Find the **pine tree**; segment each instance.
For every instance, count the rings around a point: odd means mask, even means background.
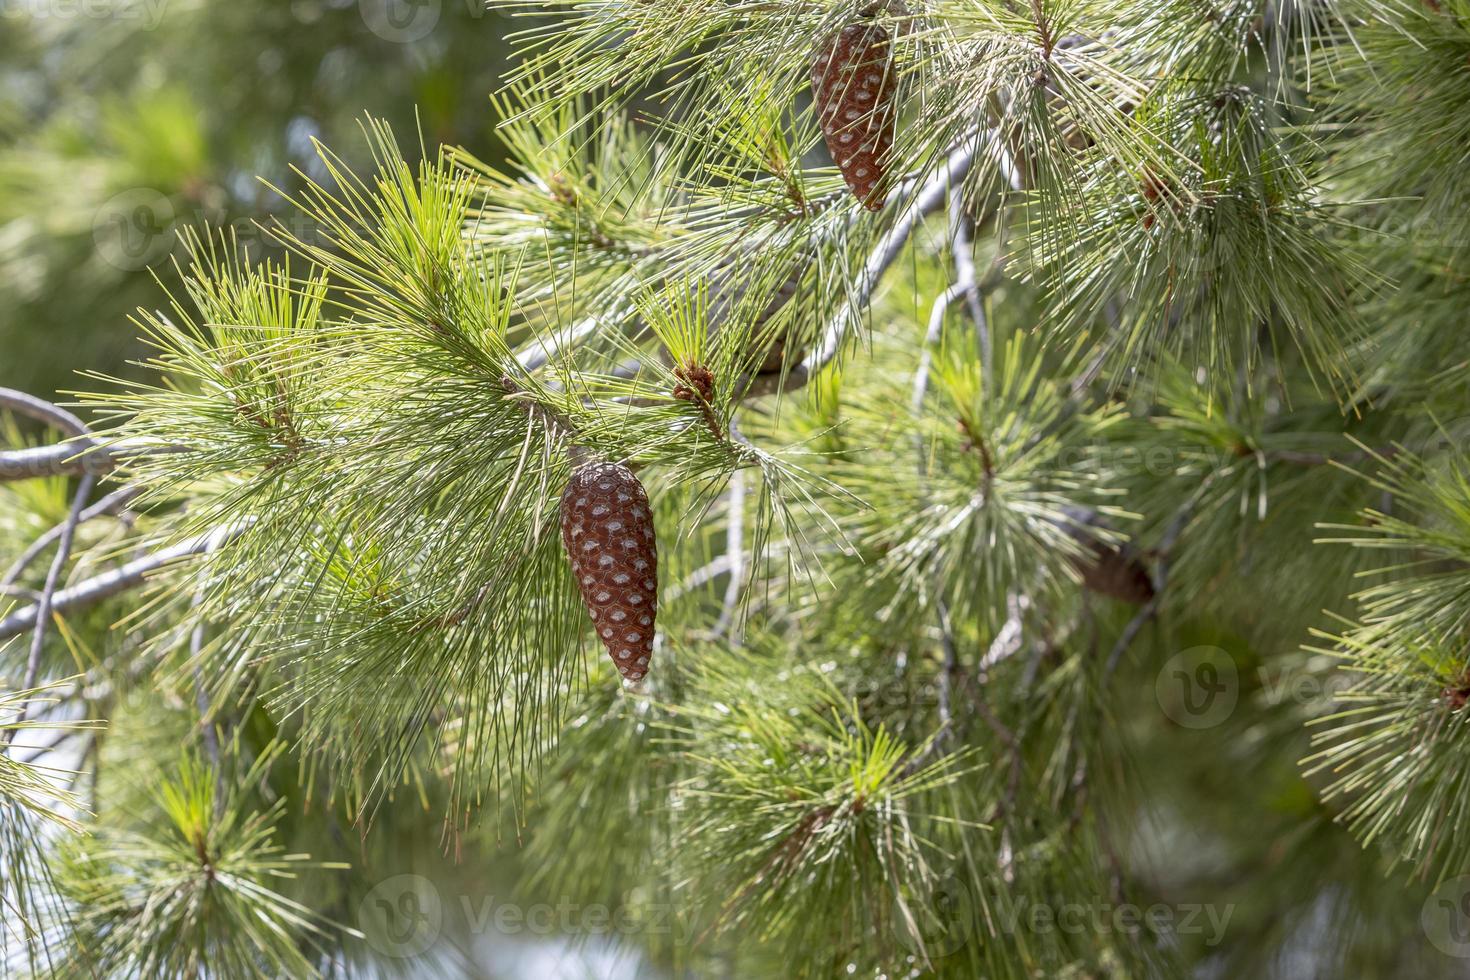
[[[316,166],[277,193],[298,218],[272,227],[281,258],[256,262],[227,231],[186,234],[176,290],[133,320],[150,349],[143,382],[92,372],[69,407],[0,388],[0,904],[6,970],[28,977],[534,974],[504,954],[537,939],[604,975],[729,977],[1459,976],[1470,949],[1466,734],[1470,688],[1470,390],[1462,354],[1470,200],[1470,0],[1102,3],[1085,0],[503,0],[500,12],[522,17],[511,75],[494,103],[512,159],[505,166],[365,120],[366,169],[319,145]],[[645,606],[654,635],[630,670],[602,627]]]

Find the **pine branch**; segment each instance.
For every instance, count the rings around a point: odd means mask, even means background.
[[[24,392],[0,386],[0,409],[8,409],[28,416],[62,431],[71,436],[83,437],[89,435],[90,430],[76,415],[50,402]]]
[[[898,257],[921,220],[938,210],[969,173],[983,147],[1003,160],[1005,152],[995,133],[991,131],[966,137],[945,159],[943,166],[915,189],[899,211],[899,217],[875,247],[850,290],[846,301],[826,326],[816,346],[802,364],[781,375],[748,375],[735,386],[742,398],[801,388],[836,359],[843,347],[853,322],[867,306],[889,268]],[[905,200],[902,191],[893,194],[894,200]]]
[[[40,597],[34,606],[32,637],[24,678],[20,687],[28,690],[36,687],[46,632],[62,571],[70,557],[74,533],[95,484],[95,476],[87,475],[80,482],[74,496],[69,514],[60,534],[57,551],[49,570]],[[15,730],[6,731],[0,749],[8,746]],[[20,721],[25,722],[32,702],[27,702],[22,709]]]
[[[52,528],[34,540],[0,577],[0,589],[13,585],[36,558],[50,545],[61,537],[67,525],[63,523]],[[143,487],[133,485],[120,488],[83,510],[78,521],[79,526],[100,516],[116,515],[143,492]]]
[[[152,446],[107,445],[94,440],[90,430],[76,415],[50,402],[18,390],[0,387],[0,409],[8,409],[43,422],[66,433],[70,438],[61,443],[15,450],[0,450],[0,481],[12,481],[51,476],[102,476],[108,474],[127,458],[176,451],[170,447]]]
[[[98,476],[111,472],[116,465],[112,452],[86,439],[73,442],[16,450],[0,450],[0,481],[20,480],[51,476]]]
[[[116,595],[145,584],[151,576],[184,558],[206,553],[216,542],[220,545],[243,534],[249,527],[249,522],[241,522],[234,525],[213,530],[145,556],[56,592],[48,604],[50,613],[62,613],[88,608]],[[8,639],[34,628],[40,609],[39,603],[23,607],[0,620],[0,640]]]

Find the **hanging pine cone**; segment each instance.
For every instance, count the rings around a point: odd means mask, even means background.
[[[595,461],[581,465],[573,473],[560,501],[562,539],[585,605],[603,643],[623,677],[636,682],[645,676],[652,651],[657,603],[657,549],[651,511],[645,489],[627,466]]]
[[[1154,587],[1147,571],[1135,551],[1129,545],[1115,546],[1093,541],[1088,546],[1090,553],[1089,558],[1073,559],[1072,564],[1081,576],[1084,587],[1095,593],[1134,605],[1141,605],[1154,598]]]
[[[1064,509],[1068,519],[1060,525],[1072,539],[1085,547],[1087,554],[1069,557],[1069,562],[1080,576],[1084,587],[1092,592],[1134,605],[1142,605],[1154,597],[1154,587],[1148,571],[1136,549],[1128,544],[1115,545],[1099,539],[1088,528],[1105,526],[1102,516],[1087,508],[1069,507]]]
[[[886,194],[886,176],[895,128],[893,105],[895,84],[888,32],[874,21],[849,24],[818,51],[812,70],[813,98],[827,147],[855,197],[870,211],[881,210]]]

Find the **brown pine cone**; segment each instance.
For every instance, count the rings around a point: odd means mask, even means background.
[[[855,197],[870,211],[879,211],[885,202],[887,172],[895,128],[894,98],[895,80],[888,32],[875,21],[863,21],[846,26],[818,50],[812,70],[812,87],[814,102],[827,147]]]
[[[1084,587],[1092,592],[1135,605],[1141,605],[1151,600],[1155,593],[1151,577],[1136,549],[1129,544],[1115,545],[1098,539],[1088,528],[1106,524],[1100,514],[1085,508],[1069,507],[1066,511],[1068,519],[1060,524],[1069,536],[1085,547],[1087,554],[1069,557],[1069,562],[1080,576]]]
[[[1089,546],[1090,556],[1073,560],[1073,564],[1081,576],[1084,587],[1096,593],[1134,605],[1142,605],[1154,597],[1154,587],[1146,569],[1132,548],[1126,545],[1119,547],[1094,541]]]
[[[596,462],[580,465],[573,473],[560,501],[562,540],[585,605],[598,634],[621,675],[632,682],[642,679],[647,671],[653,647],[657,599],[657,549],[651,510],[646,492],[631,470],[621,464]]]

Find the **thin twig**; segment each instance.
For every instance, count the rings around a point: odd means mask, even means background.
[[[726,547],[730,577],[727,583],[721,612],[713,628],[713,633],[716,637],[724,635],[727,630],[733,630],[734,620],[745,575],[744,564],[744,513],[746,492],[744,470],[736,470],[731,476],[727,506]]]
[[[242,522],[216,529],[135,560],[117,568],[56,592],[50,603],[50,613],[60,613],[89,607],[120,593],[143,584],[149,575],[180,559],[203,553],[209,549],[211,540],[219,539],[219,546],[243,533],[250,525],[249,521]],[[22,607],[0,621],[0,640],[8,639],[30,630],[37,621],[39,603]]]
[[[1046,18],[1042,7],[1041,0],[1031,0],[1031,10],[1038,31],[1038,35],[1041,45],[1043,57],[1049,60],[1056,43],[1050,25]]]
[[[55,476],[103,475],[116,467],[112,452],[86,439],[78,439],[64,443],[14,450],[0,451],[0,481],[12,481]]]
[[[14,450],[0,451],[0,481],[27,479],[48,476],[76,476],[105,474],[115,468],[118,456],[124,454],[116,447],[105,447],[95,441],[85,423],[73,413],[50,402],[16,389],[0,387],[0,409],[7,409],[44,423],[66,434],[70,438],[58,444]]]
[[[939,339],[947,309],[964,291],[966,287],[956,282],[937,297],[932,307],[923,347],[912,385],[911,410],[917,415],[922,409],[932,363],[932,347]]]
[[[971,169],[987,134],[975,133],[962,141],[948,157],[939,171],[918,187],[894,224],[875,246],[845,301],[826,326],[811,356],[785,374],[757,374],[739,379],[736,389],[742,398],[801,388],[838,357],[855,319],[868,305],[887,271],[900,254],[919,223],[943,205],[954,186],[962,182]]]
[[[1009,759],[1006,794],[997,804],[991,820],[998,821],[1013,803],[1021,779],[1022,761],[1020,741],[1012,730],[1001,721],[988,702],[983,691],[977,690],[969,704],[1005,748]],[[950,736],[953,725],[949,707],[950,684],[946,678],[957,672],[957,661],[948,612],[943,603],[939,601],[937,608],[945,654],[945,671],[941,674],[940,695],[941,726],[931,742],[931,746]]]
[[[953,721],[951,700],[954,677],[958,670],[958,657],[951,622],[946,604],[940,599],[936,599],[936,613],[939,623],[943,653],[943,661],[938,684],[938,710],[942,731],[947,732],[951,728]]]
[[[90,430],[76,415],[50,402],[25,392],[10,388],[0,387],[0,408],[11,410],[42,422],[71,436],[87,436]]]
[[[1116,669],[1123,655],[1147,623],[1155,617],[1162,602],[1168,579],[1171,551],[1193,511],[1195,504],[1211,481],[1206,480],[1201,486],[1177,512],[1161,538],[1157,549],[1159,556],[1152,579],[1154,594],[1125,626],[1110,654],[1103,673],[1102,684],[1104,688]]]
[[[88,475],[81,480],[74,495],[67,520],[63,526],[56,554],[51,565],[39,600],[31,608],[35,610],[32,638],[22,689],[34,689],[38,677],[46,633],[62,572],[70,556],[75,530],[87,501],[96,483],[96,476]],[[29,715],[31,704],[28,700],[22,708],[18,720],[23,723]],[[0,745],[8,746],[13,738],[14,728],[6,732]]]
[[[63,476],[106,475],[128,460],[142,457],[187,452],[190,447],[174,445],[139,445],[122,442],[104,445],[83,437],[76,437],[62,443],[22,449],[0,451],[0,481],[15,481],[42,477]]]
[[[951,197],[949,216],[950,224],[950,244],[956,269],[954,281],[936,300],[931,309],[919,365],[915,373],[911,399],[911,409],[916,415],[921,411],[932,364],[932,348],[941,338],[946,313],[955,300],[963,297],[974,326],[981,359],[985,391],[990,391],[991,339],[983,306],[982,287],[977,281],[961,194]]]
[[[962,195],[955,195],[951,202],[950,216],[951,247],[955,269],[954,286],[965,299],[967,310],[974,325],[981,360],[983,388],[987,392],[992,390],[992,339],[984,307],[981,284],[977,281],[969,227],[969,218],[964,212],[964,201]],[[1001,262],[998,254],[996,262]]]
[[[0,578],[0,587],[13,585],[24,571],[47,547],[61,536],[67,524],[63,523],[55,526],[37,538],[7,570]],[[83,524],[99,516],[117,514],[143,491],[143,487],[132,485],[115,491],[83,510],[78,523]]]
[[[731,571],[734,560],[730,554],[723,554],[691,573],[680,583],[670,590],[668,597],[660,602],[671,602],[708,583],[721,575]]]
[[[910,775],[921,770],[951,737],[954,724],[952,706],[953,680],[958,671],[958,655],[947,610],[942,600],[937,600],[935,610],[943,654],[943,663],[938,677],[937,706],[940,723],[921,750],[909,759],[904,768],[905,775]],[[990,720],[1000,723],[991,715]]]
[[[1026,596],[1013,594],[1008,597],[1008,615],[1000,630],[996,634],[976,668],[982,675],[996,665],[1016,654],[1023,645],[1022,617],[1025,609],[1029,607],[1030,601]]]

